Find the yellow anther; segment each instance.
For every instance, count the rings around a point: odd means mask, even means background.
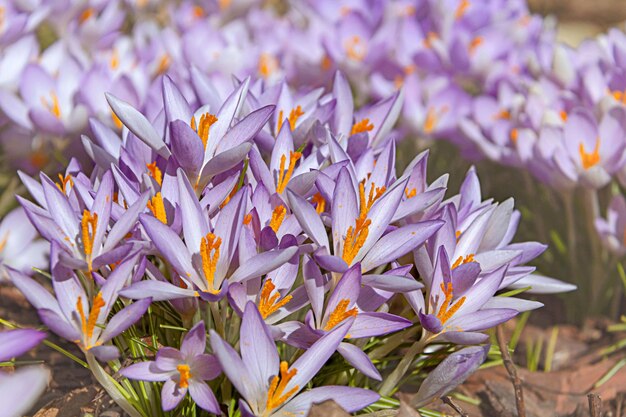
[[[457,230],[455,233],[455,235],[457,243],[458,243],[459,240],[462,233],[460,230]]]
[[[405,189],[405,194],[408,200],[416,196],[417,192],[416,188],[412,188],[410,191],[407,187],[407,189]]]
[[[169,68],[171,63],[171,59],[169,55],[169,54],[166,53],[161,56],[156,71],[156,75],[161,75],[167,72]]]
[[[483,38],[479,36],[477,36],[470,41],[469,48],[468,47],[470,54],[474,54],[476,50],[483,42]]]
[[[68,174],[68,175],[63,176],[60,172],[57,177],[60,179],[60,183],[56,183],[57,186],[65,195],[69,189],[70,188],[74,185],[72,176]]]
[[[98,217],[97,213],[92,213],[85,209],[81,221],[81,230],[83,245],[84,252],[88,265],[89,272],[92,270],[92,260],[93,246],[97,228]]]
[[[235,184],[235,185],[229,194],[220,205],[220,209],[224,208],[229,202],[236,193],[238,190],[238,184]]]
[[[160,191],[148,202],[147,206],[156,218],[162,222],[163,224],[167,224],[167,217],[165,209],[164,202]]]
[[[594,151],[590,153],[586,153],[583,142],[579,144],[579,152],[581,160],[582,165],[585,170],[587,170],[594,166],[600,162],[599,148],[600,144],[600,138],[597,138],[595,144]]]
[[[455,303],[451,305],[453,298],[453,287],[450,281],[447,285],[441,284],[441,289],[445,296],[445,298],[436,316],[440,320],[442,324],[445,324],[460,308],[464,303],[466,301],[466,297],[464,296],[458,299]]]
[[[122,122],[116,114],[111,110],[111,118],[116,128],[121,130],[123,126],[123,124]]]
[[[51,99],[49,103],[45,97],[41,97],[41,101],[44,107],[59,120],[61,117],[61,112],[58,97],[54,91],[50,91],[50,97]]]
[[[325,211],[326,202],[322,195],[318,192],[312,198],[312,202],[316,204],[316,211],[319,215]]]
[[[202,142],[205,150],[207,145],[209,134],[211,126],[217,122],[218,118],[214,115],[207,112],[201,115],[199,125],[196,124],[195,116],[192,117],[190,124],[191,128],[197,132]]]
[[[200,18],[204,16],[204,10],[201,6],[195,5],[197,6],[194,6],[192,11],[194,18]]]
[[[475,262],[474,255],[475,254],[468,254],[467,256],[463,257],[464,256],[459,256],[452,266],[452,270],[463,264],[469,263],[471,262]]]
[[[6,246],[10,233],[8,232],[6,232],[2,239],[1,241],[0,239],[0,252],[1,254],[4,250],[4,249]]]
[[[424,47],[429,48],[433,47],[432,46],[433,41],[439,39],[439,35],[435,32],[429,31],[431,32],[428,32],[426,37],[423,41],[423,43]]]
[[[156,161],[153,162],[146,165],[150,176],[160,185],[162,184],[162,174],[161,170],[157,167]]]
[[[249,213],[245,215],[243,220],[243,224],[246,225],[250,224],[250,223],[252,220],[252,215],[253,214]]]
[[[259,303],[259,310],[263,318],[266,318],[290,302],[292,298],[292,295],[288,295],[282,298],[278,291],[272,295],[276,287],[275,286],[271,279],[267,279],[262,288]]]
[[[622,103],[622,104],[626,104],[626,90],[622,91],[617,90],[613,91],[609,91],[609,93],[613,96],[615,100]]]
[[[455,12],[455,19],[461,19],[464,15],[465,14],[467,9],[471,4],[468,0],[461,0]]]
[[[260,55],[258,65],[258,71],[259,75],[266,79],[267,79],[278,70],[279,65],[278,61],[272,54],[264,52]]]
[[[81,24],[81,25],[91,18],[94,15],[95,11],[93,8],[89,7],[90,8],[85,9],[80,15],[78,19],[79,24]]]
[[[322,59],[320,66],[323,71],[327,71],[331,69],[332,65],[332,61],[330,57],[326,54],[325,54]]]
[[[358,35],[354,35],[344,43],[344,47],[347,56],[351,59],[355,61],[361,62],[365,58],[366,52],[366,46],[362,39]]]
[[[290,370],[287,361],[282,361],[280,365],[280,377],[277,375],[273,377],[269,387],[267,395],[266,408],[264,416],[269,415],[270,412],[284,404],[292,395],[299,391],[299,386],[295,386],[285,393],[286,386],[297,373],[297,369],[294,368]]]
[[[371,220],[367,218],[368,213],[375,201],[379,199],[383,195],[386,190],[385,186],[377,188],[373,182],[368,196],[366,200],[364,181],[359,183],[360,214],[355,222],[355,226],[350,226],[347,231],[344,242],[342,257],[346,263],[350,264],[363,246],[369,233],[369,227],[371,224]]]
[[[232,0],[218,0],[218,2],[220,10],[224,10],[230,6],[232,2]]]
[[[357,307],[355,307],[348,309],[350,303],[350,299],[342,299],[331,313],[327,322],[324,328],[325,331],[329,331],[339,324],[344,320],[350,317],[356,317],[358,313]]]
[[[281,155],[278,177],[277,185],[276,189],[277,193],[282,194],[284,191],[293,174],[297,161],[301,158],[302,154],[300,152],[296,152],[290,151],[290,158],[289,165],[287,169],[285,169],[286,161],[286,155]]]
[[[179,373],[180,379],[178,385],[182,388],[188,388],[189,384],[189,380],[192,376],[191,374],[189,365],[185,364],[180,364],[176,367]]]
[[[448,106],[444,106],[437,112],[433,107],[429,107],[427,111],[426,117],[424,123],[424,128],[423,126],[424,133],[429,134],[433,132],[437,126],[438,123],[441,116],[448,111]]]
[[[567,121],[568,115],[566,111],[562,110],[559,113],[560,117],[564,122]]]
[[[79,295],[76,305],[76,309],[81,320],[81,327],[84,338],[84,348],[89,349],[92,347],[91,341],[100,311],[105,305],[105,303],[101,291],[94,297],[92,306],[89,313],[88,318],[83,310],[82,299]]]
[[[116,70],[119,66],[119,57],[118,53],[116,49],[114,49],[112,53],[110,61],[110,65],[111,69]]]
[[[291,110],[288,119],[289,124],[291,131],[295,130],[296,126],[298,120],[304,113],[301,106],[297,105],[294,109]],[[284,113],[281,109],[278,116],[278,127],[277,131],[280,132],[284,119]]]
[[[511,113],[507,110],[502,110],[495,115],[494,114],[494,119],[498,119],[509,120],[511,119]]]
[[[202,267],[205,278],[207,282],[208,292],[215,294],[219,293],[219,290],[215,289],[214,284],[216,268],[220,255],[221,238],[211,233],[209,233],[201,239],[200,252],[202,263]]]
[[[276,234],[283,222],[286,215],[286,209],[284,205],[280,205],[275,207],[273,211],[269,226]]]
[[[373,130],[374,126],[374,125],[370,123],[370,119],[369,118],[365,118],[354,124],[351,130],[351,135],[357,134],[358,133],[367,132]]]

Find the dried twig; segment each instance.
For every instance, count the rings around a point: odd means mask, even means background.
[[[588,400],[590,412],[591,417],[602,417],[602,401],[600,397],[596,394],[591,393],[589,394],[588,395]]]
[[[505,340],[502,327],[498,326],[496,329],[496,336],[501,353],[504,365],[508,373],[514,388],[518,417],[526,417],[522,386],[522,382],[517,373],[517,371],[509,353],[508,346]]]
[[[468,417],[470,416],[466,413],[464,411],[458,404],[453,401],[451,397],[447,396],[441,397],[441,399],[445,404],[446,404],[456,411],[461,417]]]

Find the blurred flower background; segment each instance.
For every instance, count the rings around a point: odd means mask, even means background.
[[[428,416],[436,399],[446,395],[480,366],[487,369],[507,361],[503,347],[514,349],[532,309],[531,321],[552,326],[568,323],[585,330],[591,318],[603,317],[602,331],[617,333],[596,350],[616,360],[593,385],[623,373],[626,320],[626,199],[626,34],[615,25],[624,6],[517,0],[375,0],[85,1],[0,1],[0,188],[0,278],[7,287],[14,285],[36,310],[45,328],[67,341],[44,342],[86,368],[123,411],[134,416],[216,414],[265,416],[308,412],[312,404],[331,398],[348,411],[366,413],[401,406],[394,394],[400,389],[414,395],[405,402]],[[558,329],[548,344],[526,345],[526,367],[550,371]],[[34,342],[5,355],[7,363],[41,341],[41,331],[20,329],[20,318],[3,321],[7,340],[15,335]],[[507,322],[511,343],[503,345],[493,328]],[[48,379],[40,367],[22,371],[26,378]]]

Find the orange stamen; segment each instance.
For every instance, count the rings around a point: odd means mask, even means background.
[[[167,224],[167,217],[161,192],[159,192],[148,202],[147,206],[156,218],[162,222],[163,224]]]
[[[450,281],[447,285],[441,284],[441,289],[445,296],[445,298],[436,316],[440,320],[442,324],[445,324],[460,308],[464,303],[466,301],[466,297],[464,296],[458,299],[455,303],[451,305],[453,298],[453,287]]]
[[[319,215],[325,211],[326,202],[322,195],[318,192],[312,198],[312,202],[316,204],[316,211]]]
[[[98,218],[97,213],[92,213],[85,209],[81,221],[81,229],[83,246],[84,252],[88,265],[89,271],[92,271],[92,260],[93,246],[96,233]]]
[[[278,61],[272,54],[264,52],[260,55],[258,65],[258,72],[264,79],[268,79],[273,73],[277,71],[279,65]]]
[[[191,378],[191,374],[189,365],[185,364],[181,364],[177,366],[177,369],[180,376],[180,380],[178,384],[180,388],[188,388],[189,384],[189,379]]]
[[[373,182],[367,199],[366,201],[365,192],[364,180],[359,185],[360,212],[358,217],[355,222],[355,227],[350,226],[347,231],[344,242],[342,258],[350,265],[366,241],[369,231],[369,227],[371,224],[371,220],[367,218],[368,213],[375,201],[379,199],[383,195],[386,190],[385,186],[377,188]]]
[[[417,192],[416,188],[412,188],[410,191],[407,187],[407,189],[405,189],[405,194],[408,200],[416,196]]]
[[[464,15],[465,14],[467,9],[471,4],[468,0],[461,0],[455,12],[455,19],[461,19]]]
[[[479,36],[477,36],[471,40],[469,46],[469,50],[470,54],[471,54],[475,53],[476,49],[483,43],[483,38]]]
[[[252,220],[252,215],[253,214],[249,213],[245,215],[243,220],[243,224],[246,225],[250,224],[250,223]]]
[[[288,364],[285,360],[280,363],[280,377],[277,375],[273,377],[268,390],[265,413],[264,415],[281,406],[294,394],[299,391],[299,386],[295,386],[287,392],[283,393],[288,383],[297,373],[297,369],[293,369],[289,370]]]
[[[288,168],[285,171],[286,159],[286,155],[281,155],[280,165],[278,174],[277,193],[282,194],[286,187],[293,174],[294,169],[295,165],[302,155],[300,152],[296,152],[290,151],[290,159]]]
[[[424,47],[428,48],[432,48],[432,42],[440,38],[436,32],[429,31],[431,32],[428,32],[426,37],[423,41],[423,43]]]
[[[373,130],[374,126],[374,125],[370,123],[370,119],[368,118],[364,118],[358,122],[353,125],[352,129],[350,134],[353,135],[358,133],[367,132]]]
[[[193,7],[193,16],[196,18],[200,18],[204,16],[204,9],[201,7],[196,5],[196,6]]]
[[[196,123],[195,116],[192,117],[190,124],[191,128],[197,132],[203,144],[205,150],[207,145],[207,144],[211,126],[217,122],[218,118],[214,115],[207,112],[200,117],[200,122],[198,127]]]
[[[459,256],[452,266],[452,270],[463,264],[465,264],[471,262],[475,262],[474,255],[475,254],[468,254],[467,256],[463,257],[464,256]],[[459,235],[460,237],[460,232]]]
[[[57,187],[65,194],[66,194],[69,188],[67,187],[73,187],[73,184],[74,185],[72,176],[68,174],[64,176],[60,173],[59,172],[58,176],[60,180],[60,183],[56,183]]]
[[[511,118],[511,113],[507,110],[502,110],[494,116],[495,119],[499,119],[510,120]]]
[[[273,211],[269,226],[276,234],[283,222],[286,215],[286,208],[282,205],[276,207]]]
[[[94,15],[95,11],[92,7],[85,9],[80,15],[78,20],[80,25],[81,25],[84,23]]]
[[[365,57],[366,53],[366,49],[365,44],[359,36],[355,35],[348,40],[344,43],[344,47],[347,57],[355,61],[362,61]]]
[[[54,91],[50,91],[51,102],[48,102],[45,97],[41,97],[41,101],[44,107],[58,119],[62,118],[61,117],[61,112],[58,97]]]
[[[271,279],[267,279],[262,288],[259,303],[259,310],[263,318],[265,319],[272,314],[290,302],[292,298],[292,295],[288,295],[282,298],[279,292],[276,292],[273,296],[272,293],[276,288]]]
[[[117,50],[114,49],[112,53],[110,61],[110,65],[111,69],[115,70],[116,69],[119,67],[119,56]]]
[[[94,346],[90,342],[94,332],[99,314],[101,310],[105,305],[101,291],[93,298],[93,304],[90,310],[88,318],[85,314],[82,303],[82,298],[79,296],[77,300],[76,307],[79,316],[81,320],[81,325],[82,333],[85,338],[85,348],[89,349]]]
[[[600,162],[599,148],[600,144],[600,138],[597,138],[595,144],[593,152],[589,153],[586,152],[583,143],[580,143],[579,147],[579,151],[582,165],[585,170],[587,170]]]
[[[322,70],[324,71],[328,71],[332,66],[332,62],[331,58],[327,55],[323,55],[325,56],[323,57],[320,65]]]
[[[162,55],[160,59],[157,67],[156,72],[157,75],[161,75],[167,72],[169,68],[171,63],[171,59],[169,55],[166,53]]]
[[[510,139],[514,144],[517,143],[519,132],[517,128],[513,128],[510,132]]]
[[[162,174],[161,170],[157,167],[156,162],[156,161],[153,162],[146,165],[150,176],[155,179],[156,183],[160,185],[162,184]]]
[[[357,307],[355,307],[348,309],[350,303],[350,299],[342,299],[337,305],[330,315],[327,323],[323,330],[329,331],[344,320],[350,317],[356,317],[358,313]]]
[[[568,115],[566,111],[562,110],[559,113],[560,116],[563,122],[567,121]]]
[[[202,267],[206,281],[207,281],[208,292],[215,294],[220,292],[214,288],[214,283],[216,268],[220,255],[221,238],[211,233],[209,233],[204,237],[202,239],[200,247],[200,252],[202,263]]]

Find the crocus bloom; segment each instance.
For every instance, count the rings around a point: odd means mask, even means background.
[[[33,268],[43,268],[46,264],[46,255],[48,251],[48,243],[42,240],[36,240],[37,234],[22,208],[17,208],[6,215],[0,224],[0,279],[8,279],[5,267],[10,267],[18,270],[26,274],[30,274]]]
[[[157,382],[164,382],[161,393],[161,403],[164,411],[170,411],[177,407],[188,392],[199,407],[217,415],[221,414],[219,404],[210,388],[204,381],[214,379],[221,374],[221,368],[215,356],[205,353],[206,345],[206,333],[204,323],[200,320],[185,336],[182,342],[180,350],[169,347],[161,348],[157,353],[155,361],[148,361],[134,364],[119,371],[120,375],[132,379]]]
[[[613,197],[608,208],[606,219],[600,218],[595,220],[596,229],[600,236],[604,245],[612,252],[619,256],[626,254],[626,199],[621,194]]]
[[[313,404],[332,399],[349,412],[357,411],[378,400],[379,394],[359,388],[339,386],[330,386],[318,387],[300,394],[300,392],[332,355],[350,327],[352,319],[349,319],[321,338],[308,349],[291,366],[285,361],[281,361],[276,347],[263,318],[253,303],[249,302],[246,306],[241,326],[240,355],[215,332],[211,329],[211,345],[226,375],[241,395],[240,408],[243,416],[274,417],[289,415],[306,415]]]

